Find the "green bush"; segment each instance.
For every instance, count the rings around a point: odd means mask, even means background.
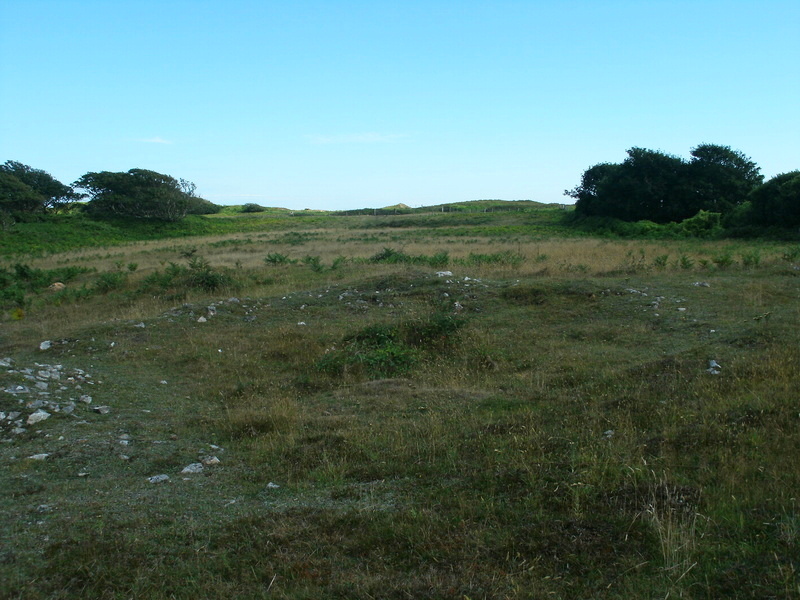
[[[731,254],[729,253],[724,253],[715,256],[711,259],[714,264],[719,269],[726,269],[734,264],[735,262]]]
[[[741,254],[742,265],[746,267],[753,268],[759,266],[761,258],[760,253],[758,249],[753,249],[748,251]]]
[[[270,253],[264,258],[264,262],[269,265],[278,265],[291,264],[297,261],[291,259],[286,255],[279,253]]]
[[[302,263],[308,266],[315,272],[321,272],[324,270],[324,266],[321,261],[321,256],[312,256],[308,255],[302,258]]]
[[[127,274],[119,271],[114,271],[100,274],[94,283],[93,289],[100,293],[107,293],[121,288],[127,280]]]

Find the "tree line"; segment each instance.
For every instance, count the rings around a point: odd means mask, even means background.
[[[575,213],[580,216],[609,217],[625,221],[646,220],[661,224],[679,222],[695,217],[702,211],[717,215],[727,227],[758,226],[800,227],[800,171],[794,171],[776,176],[765,182],[758,165],[740,151],[722,145],[702,144],[691,150],[690,161],[658,151],[635,147],[627,151],[627,158],[621,163],[600,163],[583,172],[580,184],[564,193],[575,199]]]
[[[218,212],[222,208],[196,195],[196,186],[192,182],[144,169],[132,169],[126,172],[89,172],[70,185],[63,184],[44,170],[34,168],[16,161],[9,160],[0,166],[0,216],[6,222],[15,218],[26,218],[31,215],[64,212],[71,209],[76,203],[86,201],[84,211],[91,216],[100,218],[113,217],[177,221],[189,214],[208,214]]]

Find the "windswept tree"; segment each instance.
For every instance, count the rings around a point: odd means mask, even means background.
[[[14,210],[25,212],[48,212],[57,211],[67,207],[81,197],[73,188],[62,183],[43,170],[33,168],[20,162],[8,160],[0,166],[0,174],[13,177],[23,184],[38,197],[35,201],[28,190],[16,192],[18,200],[9,200],[10,204],[15,206]],[[9,185],[8,181],[5,185],[6,195],[11,193]]]
[[[86,190],[90,198],[87,209],[90,214],[103,217],[124,217],[170,221],[178,221],[186,215],[190,201],[194,196],[195,188],[194,184],[152,171],[140,169],[132,169],[126,172],[91,172],[86,174],[73,184],[77,188]]]
[[[10,214],[14,212],[34,212],[42,207],[43,200],[42,196],[29,186],[11,174],[4,171],[0,170],[0,211]]]

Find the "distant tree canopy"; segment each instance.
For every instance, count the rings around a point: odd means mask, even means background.
[[[9,160],[0,166],[0,210],[29,213],[57,211],[68,206],[81,197],[71,187],[63,184],[44,171],[30,167],[19,162]]]
[[[620,164],[602,163],[587,169],[583,174],[580,185],[564,193],[576,199],[575,212],[585,216],[606,216],[628,221],[650,220],[659,223],[678,222],[694,216],[701,210],[724,214],[747,201],[750,195],[763,181],[759,167],[742,153],[725,146],[703,144],[693,149],[691,162],[662,152],[635,147],[627,151],[628,157]]]
[[[86,209],[90,215],[102,217],[125,217],[171,221],[177,221],[186,216],[196,188],[194,184],[152,171],[140,169],[132,169],[126,172],[91,172],[84,175],[72,185],[87,191],[91,199]]]

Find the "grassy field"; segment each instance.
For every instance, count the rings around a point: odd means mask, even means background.
[[[9,256],[1,264],[5,276],[0,345],[0,598],[461,598],[798,598],[800,455],[800,247],[780,243],[688,240],[648,242],[569,238],[551,211],[344,216],[314,216],[213,217],[206,234],[126,241]],[[55,280],[65,282],[64,290],[47,290]]]

